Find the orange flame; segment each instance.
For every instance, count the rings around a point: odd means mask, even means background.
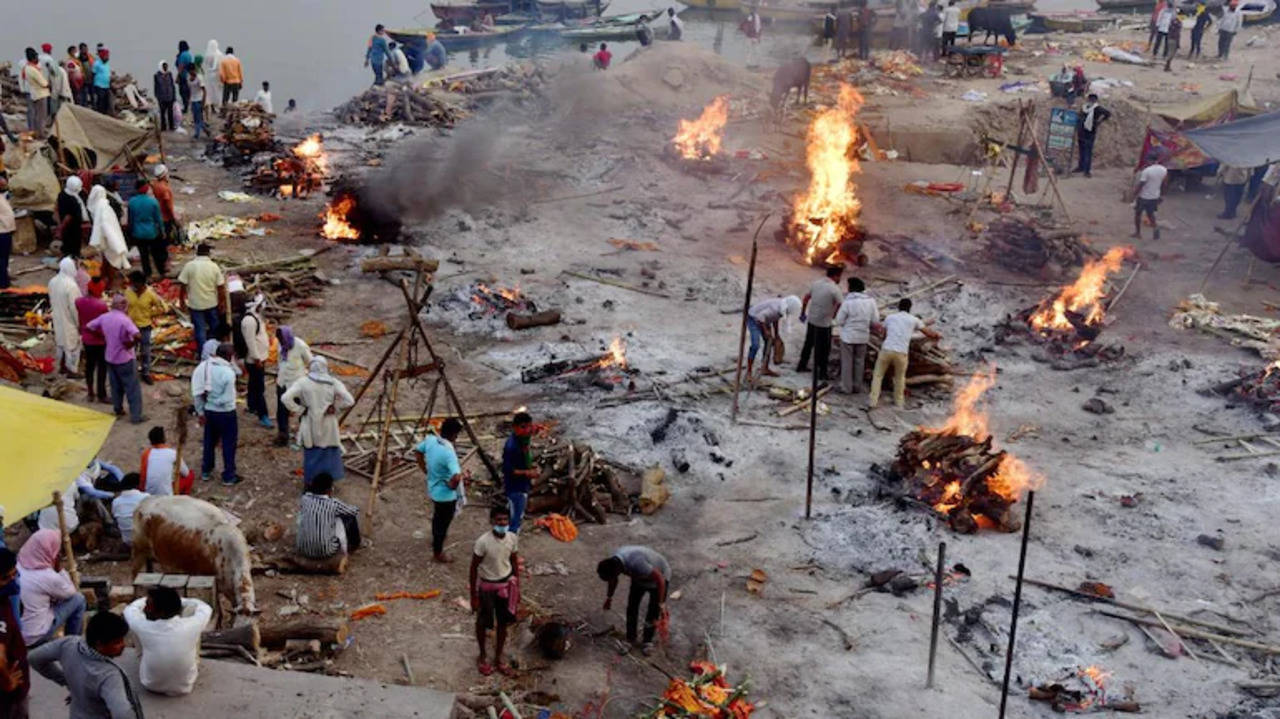
[[[616,336],[611,342],[608,350],[609,356],[602,359],[600,367],[616,367],[620,369],[627,369],[626,345],[621,336]]]
[[[316,133],[307,138],[292,149],[293,154],[298,157],[312,162],[317,170],[322,173],[327,173],[328,169],[327,155],[325,154],[321,135]]]
[[[993,364],[987,371],[975,373],[967,385],[954,396],[952,413],[942,427],[933,429],[934,433],[969,436],[978,441],[984,441],[989,435],[988,420],[985,412],[977,408],[977,403],[982,396],[995,382],[995,368]]]
[[[327,205],[323,217],[325,221],[320,234],[327,239],[342,240],[352,240],[359,239],[360,234],[358,230],[350,225],[347,220],[350,213],[355,207],[355,201],[351,196],[346,195]]]
[[[1105,309],[1100,301],[1103,297],[1106,278],[1120,269],[1123,260],[1133,255],[1133,247],[1119,246],[1108,250],[1103,257],[1086,263],[1074,283],[1064,288],[1051,303],[1046,302],[1028,319],[1031,326],[1038,330],[1074,330],[1066,315],[1068,311],[1083,315],[1087,324],[1096,326],[1105,318]]]
[[[1037,489],[1044,484],[1044,477],[1030,468],[1022,461],[1010,454],[1006,453],[997,468],[996,473],[986,480],[986,485],[989,490],[1011,501],[1015,501],[1027,491]]]
[[[699,159],[712,157],[720,152],[724,129],[728,116],[728,95],[717,96],[704,110],[695,121],[680,120],[677,133],[672,141],[683,158],[690,159]]]
[[[808,190],[795,199],[793,226],[790,233],[804,252],[806,263],[829,262],[834,260],[847,227],[859,216],[861,204],[856,195],[851,176],[860,172],[860,165],[852,153],[858,134],[853,124],[854,118],[865,100],[852,86],[841,84],[837,105],[820,113],[809,127],[807,139],[807,163],[811,177]]]

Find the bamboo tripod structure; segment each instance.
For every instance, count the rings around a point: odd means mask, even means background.
[[[382,388],[360,426],[376,424],[379,428],[367,513],[371,523],[374,512],[378,489],[388,466],[387,456],[392,427],[402,421],[397,412],[402,380],[412,384],[431,381],[430,397],[411,428],[421,427],[433,414],[441,386],[482,462],[494,481],[500,479],[496,467],[484,450],[463,406],[447,376],[444,363],[434,349],[418,315],[432,288],[429,282],[424,292],[422,287],[424,280],[421,272],[416,272],[413,291],[404,279],[399,283],[406,303],[407,318],[404,325],[354,396],[355,402],[340,416],[339,425],[346,419],[375,382],[382,382]],[[425,351],[431,362],[424,365],[417,362],[421,349]],[[385,367],[394,352],[398,354],[394,366]]]

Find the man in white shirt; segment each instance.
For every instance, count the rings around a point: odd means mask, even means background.
[[[677,41],[682,40],[683,30],[683,22],[676,14],[674,8],[668,8],[669,29],[668,40]]]
[[[263,81],[261,89],[255,94],[254,102],[259,106],[267,113],[274,114],[271,92],[270,91],[269,82]]]
[[[885,337],[875,362],[869,398],[869,407],[874,410],[877,406],[885,373],[891,365],[894,370],[894,395],[895,405],[900,409],[905,407],[905,386],[910,344],[913,333],[918,330],[928,338],[939,339],[940,335],[927,327],[923,321],[910,313],[912,303],[910,299],[904,298],[898,302],[898,311],[889,315],[884,319]]]
[[[140,474],[143,480],[140,487],[147,495],[160,496],[189,493],[195,475],[183,460],[178,472],[174,473],[174,465],[177,460],[177,450],[166,444],[166,437],[163,427],[157,426],[151,429],[148,436],[151,444],[142,454]]]
[[[146,598],[136,600],[125,608],[124,616],[141,649],[140,679],[143,686],[151,692],[171,696],[187,695],[192,691],[198,675],[198,663],[201,635],[212,615],[211,606],[197,599],[182,599],[173,588],[158,587],[150,590]]]
[[[1134,184],[1136,194],[1134,219],[1135,231],[1131,237],[1141,239],[1141,216],[1145,212],[1154,227],[1154,239],[1160,239],[1160,230],[1156,216],[1164,185],[1167,180],[1168,170],[1162,163],[1163,157],[1154,154],[1149,158],[1150,164],[1137,175]]]
[[[1238,4],[1233,1],[1223,11],[1222,17],[1219,22],[1218,45],[1218,58],[1224,60],[1229,59],[1230,46],[1235,36],[1242,24],[1242,16]]]
[[[112,500],[111,511],[124,543],[131,546],[132,540],[134,511],[141,502],[150,495],[139,490],[140,478],[139,473],[129,473],[123,476],[121,483],[122,491]]]
[[[1158,16],[1156,22],[1156,35],[1155,40],[1152,46],[1152,53],[1153,57],[1160,55],[1161,46],[1164,45],[1164,55],[1168,56],[1170,53],[1169,40],[1168,36],[1172,21],[1177,12],[1171,3],[1163,9]]]
[[[943,53],[946,54],[950,52],[950,48],[954,46],[958,30],[960,19],[960,9],[957,4],[957,0],[950,0],[947,7],[944,11],[942,17],[942,33]]]
[[[836,315],[835,326],[839,328],[840,338],[840,392],[847,394],[860,394],[863,390],[866,350],[872,324],[879,325],[879,312],[875,300],[865,293],[865,285],[861,279],[854,277],[847,280],[848,291]]]

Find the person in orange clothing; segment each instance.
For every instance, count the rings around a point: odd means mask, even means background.
[[[169,244],[173,244],[175,239],[175,233],[177,222],[172,190],[170,185],[167,167],[163,164],[156,164],[153,170],[153,179],[150,185],[152,194],[159,204],[164,227],[163,241]]]
[[[223,85],[222,103],[224,107],[230,102],[238,102],[240,90],[243,84],[243,70],[240,60],[234,54],[234,49],[229,46],[226,51],[223,58],[218,67],[219,78]]]

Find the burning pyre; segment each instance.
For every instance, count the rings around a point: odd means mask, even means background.
[[[804,260],[810,264],[832,263],[851,261],[858,265],[866,263],[860,249],[865,235],[858,223],[861,205],[852,176],[861,170],[854,151],[858,143],[858,133],[853,121],[863,102],[862,96],[851,86],[842,84],[836,105],[819,113],[809,127],[807,138],[807,165],[811,176],[808,190],[796,197],[792,207],[784,219],[780,233],[784,241],[802,251]]]
[[[332,198],[319,218],[322,222],[318,232],[324,238],[342,241],[357,241],[368,244],[397,242],[400,238],[402,223],[395,207],[390,205],[369,186],[346,177],[341,177],[333,183],[331,190]]]
[[[310,136],[286,152],[279,153],[264,164],[259,165],[253,175],[249,176],[246,181],[250,187],[260,192],[274,194],[282,198],[302,198],[322,189],[329,172],[328,157],[324,150],[322,136],[318,133]]]
[[[1068,357],[1078,362],[1119,359],[1124,353],[1124,346],[1099,344],[1095,342],[1104,327],[1106,318],[1107,278],[1120,270],[1124,260],[1132,256],[1132,247],[1122,246],[1110,249],[1101,258],[1087,262],[1074,282],[1051,297],[1006,319],[997,330],[997,341],[1008,341],[1013,338],[1024,337],[1044,346],[1051,359]]]
[[[559,378],[577,374],[588,374],[591,378],[590,384],[610,389],[623,380],[623,375],[635,372],[629,366],[626,354],[626,344],[621,336],[615,336],[605,351],[595,356],[572,359],[559,359],[522,370],[520,379],[524,383],[531,383],[550,378]]]
[[[319,234],[326,239],[345,241],[359,240],[361,235],[359,231],[350,223],[349,218],[356,205],[355,195],[343,194],[337,196],[327,204],[321,217],[324,221]]]
[[[1118,700],[1108,696],[1108,684],[1112,675],[1100,667],[1093,665],[1077,669],[1074,674],[1062,680],[1030,687],[1028,693],[1031,700],[1048,702],[1056,713],[1080,713],[1107,710],[1126,712],[1137,712],[1141,710],[1139,703],[1130,697]],[[1065,683],[1073,680],[1080,685],[1080,689],[1071,688]]]
[[[682,119],[679,121],[678,132],[672,140],[673,145],[682,158],[690,160],[710,159],[720,153],[724,130],[728,117],[728,95],[722,95],[717,97],[705,108],[697,119],[692,121]]]
[[[1022,524],[1011,508],[1026,491],[1041,483],[1044,479],[1007,451],[994,448],[986,413],[977,406],[980,398],[995,383],[995,371],[993,366],[988,372],[976,374],[954,397],[952,414],[941,427],[921,427],[905,435],[900,442],[896,459],[883,474],[891,481],[900,483],[903,496],[924,504],[947,519],[954,531],[973,534],[983,527],[1015,532]]]

